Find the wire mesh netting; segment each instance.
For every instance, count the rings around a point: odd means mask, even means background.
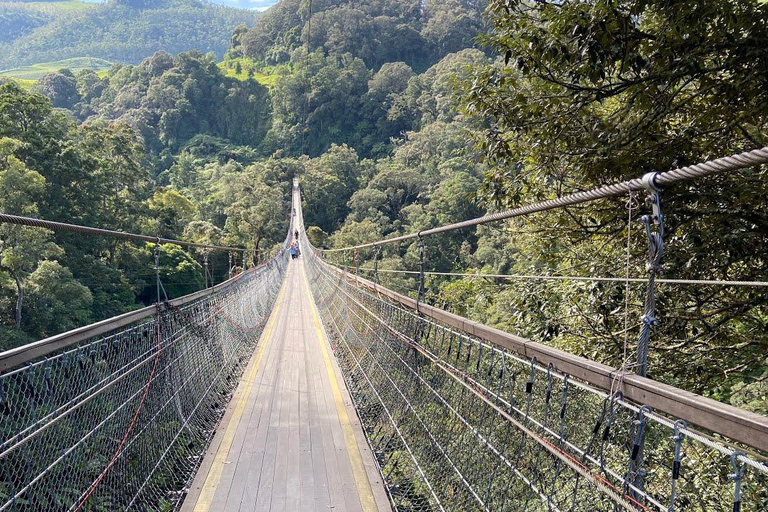
[[[174,510],[180,503],[195,472],[272,310],[285,271],[286,259],[282,253],[266,265],[241,274],[228,285],[180,306],[163,305],[153,314],[131,325],[90,339],[0,374],[0,511],[129,510]]]
[[[307,258],[312,290],[370,444],[389,489],[393,506],[398,511],[445,510],[529,511],[638,510],[697,511],[766,510],[768,506],[768,472],[761,455],[739,452],[726,440],[717,441],[689,428],[686,424],[625,400],[620,394],[609,395],[559,373],[466,334],[446,327],[360,288],[310,253]]]

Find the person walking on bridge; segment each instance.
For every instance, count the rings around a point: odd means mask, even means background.
[[[297,245],[294,241],[294,243],[292,243],[289,249],[289,253],[291,254],[291,259],[295,259],[298,258],[299,254],[299,250]]]

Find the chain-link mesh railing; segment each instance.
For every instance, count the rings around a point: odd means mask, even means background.
[[[88,339],[0,374],[0,511],[59,511],[172,510],[179,504],[209,442],[269,316],[285,272],[286,259],[282,253],[265,265],[241,274],[230,283],[190,301],[175,301],[176,307],[167,302],[133,324]]]
[[[683,511],[768,510],[768,470],[760,454],[743,454],[729,443],[695,431],[682,422],[628,402],[618,393],[611,395],[477,338],[451,329],[355,285],[308,250],[306,258],[313,292],[351,394],[397,510],[579,511],[650,510]]]

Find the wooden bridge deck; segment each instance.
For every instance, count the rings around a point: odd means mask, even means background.
[[[181,512],[314,511],[355,512],[389,511],[390,507],[385,491],[335,360],[322,329],[308,286],[303,259],[291,261],[283,287],[258,347],[244,374],[182,507]]]

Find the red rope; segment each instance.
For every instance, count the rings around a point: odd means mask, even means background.
[[[157,308],[156,335],[156,344],[157,350],[153,365],[151,370],[149,379],[146,384],[139,403],[134,415],[115,452],[107,465],[98,477],[93,483],[86,494],[78,503],[73,512],[79,512],[106,476],[121,454],[130,434],[136,425],[137,421],[147,397],[157,369],[162,351],[161,342],[160,303]]]

